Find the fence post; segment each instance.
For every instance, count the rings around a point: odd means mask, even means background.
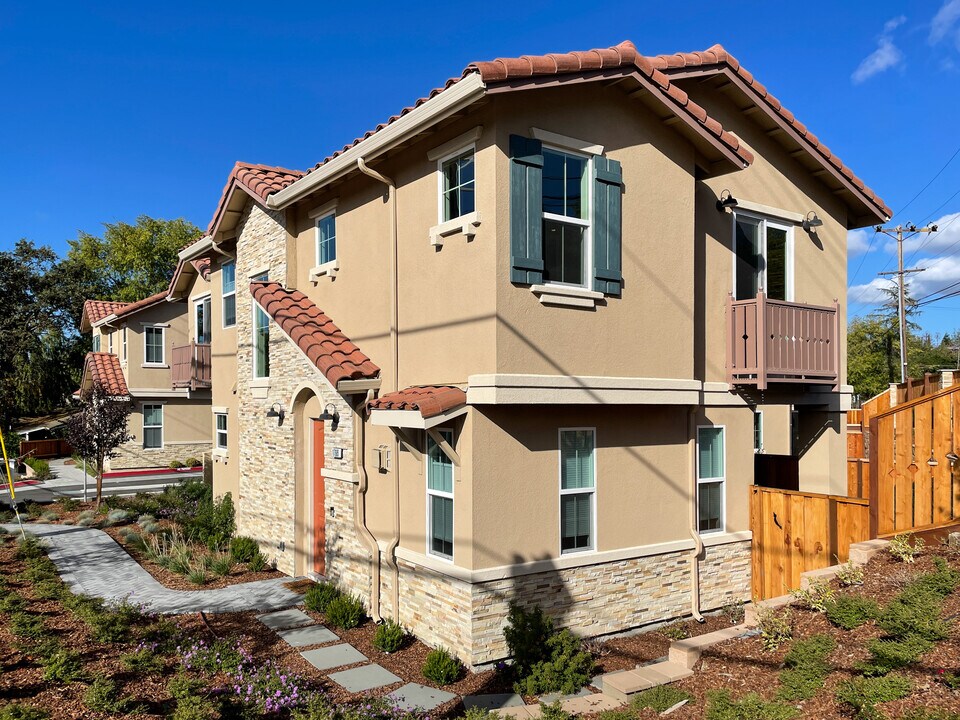
[[[870,465],[869,480],[869,539],[874,539],[878,536],[879,514],[879,473],[878,469],[879,455],[877,438],[879,426],[879,420],[875,417],[870,419],[869,434],[869,461]]]

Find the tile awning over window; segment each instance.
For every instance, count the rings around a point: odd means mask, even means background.
[[[368,406],[371,412],[372,424],[396,427],[425,428],[432,427],[459,414],[466,410],[466,392],[460,388],[455,386],[414,386],[376,398]]]
[[[118,358],[115,354],[103,352],[90,352],[86,355],[80,391],[76,394],[82,395],[89,390],[97,383],[101,384],[107,391],[109,395],[117,397],[129,397],[130,393]]]

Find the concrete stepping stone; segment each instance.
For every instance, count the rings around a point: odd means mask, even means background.
[[[470,695],[463,697],[463,702],[465,709],[469,709],[473,707],[477,707],[488,710],[498,710],[503,708],[523,706],[524,702],[520,694],[510,693]]]
[[[540,718],[542,710],[539,704],[534,705],[525,705],[504,707],[493,711],[502,718],[514,718],[517,720],[536,720]]]
[[[594,694],[592,693],[586,696],[578,697],[561,702],[561,708],[567,712],[576,715],[594,714],[619,707],[623,704],[620,700],[605,694]]]
[[[401,682],[400,678],[384,668],[376,664],[372,664],[331,674],[328,678],[333,681],[351,693],[358,693]]]
[[[579,692],[572,694],[551,693],[544,695],[539,698],[541,702],[549,705],[557,701],[564,702],[564,701],[593,694],[587,688],[582,688]]]
[[[322,670],[358,663],[365,662],[368,658],[352,646],[346,643],[300,652],[301,656],[317,669]]]
[[[393,701],[396,707],[402,710],[412,711],[417,709],[427,711],[431,710],[440,705],[458,697],[453,693],[414,683],[410,683],[386,695]]]
[[[315,621],[311,617],[296,608],[266,614],[258,616],[258,619],[269,628],[276,631],[311,624]]]
[[[302,647],[323,644],[338,640],[338,636],[322,625],[314,625],[278,631],[277,634],[292,647]]]

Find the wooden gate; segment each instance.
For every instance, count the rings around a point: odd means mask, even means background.
[[[876,537],[955,524],[960,516],[960,464],[958,460],[956,440],[960,438],[960,384],[935,393],[923,396],[878,414],[870,420],[870,467],[871,529]]]
[[[865,499],[781,490],[751,486],[751,527],[753,535],[752,566],[752,593],[755,600],[779,596],[799,587],[801,572],[823,568],[847,560],[850,544],[869,539],[869,501]]]

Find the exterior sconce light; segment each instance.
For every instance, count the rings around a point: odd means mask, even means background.
[[[724,212],[729,207],[733,207],[738,205],[738,201],[733,196],[729,189],[724,189],[720,194],[719,198],[716,203],[717,211]]]
[[[951,452],[946,454],[946,459],[950,462],[951,468],[955,468],[960,461],[960,457],[955,452]]]
[[[817,215],[815,211],[809,211],[802,223],[802,228],[809,233],[812,229],[823,226],[823,222]]]
[[[939,464],[934,455],[934,453],[932,449],[930,457],[927,462],[928,466],[933,467],[935,467],[939,465]]]
[[[271,418],[277,418],[278,422],[278,426],[282,426],[285,416],[285,410],[281,403],[274,403],[266,413],[266,417]]]
[[[333,403],[327,403],[324,408],[322,413],[317,417],[312,419],[319,421],[331,421],[334,429],[337,427],[340,419],[340,415]]]

